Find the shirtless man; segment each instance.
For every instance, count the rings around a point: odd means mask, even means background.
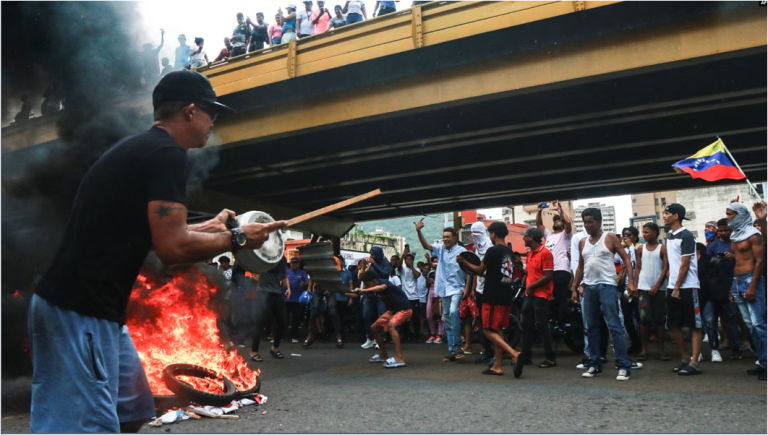
[[[744,318],[749,318],[752,322],[751,338],[757,352],[759,367],[747,373],[757,375],[759,380],[766,380],[766,288],[763,273],[765,258],[765,247],[762,235],[752,224],[752,220],[748,208],[740,202],[732,202],[726,210],[726,217],[729,226],[732,230],[731,239],[731,249],[735,256],[736,264],[734,272],[734,281],[731,290],[731,297],[738,306]]]

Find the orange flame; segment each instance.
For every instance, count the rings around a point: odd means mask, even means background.
[[[237,351],[227,352],[220,342],[216,321],[217,315],[213,308],[216,302],[215,295],[219,290],[215,282],[196,269],[189,269],[177,273],[165,283],[153,283],[146,275],[139,275],[133,289],[128,310],[129,318],[126,322],[139,356],[143,364],[152,392],[161,395],[173,394],[165,385],[162,374],[165,367],[171,364],[185,363],[198,365],[215,371],[231,380],[240,392],[256,386],[259,371],[251,371]],[[220,393],[223,388],[222,382],[188,377],[178,377],[196,388],[205,391]]]

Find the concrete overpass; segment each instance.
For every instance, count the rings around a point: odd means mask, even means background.
[[[222,62],[200,70],[210,78],[222,102],[237,108],[240,113],[220,119],[216,126],[219,144],[203,151],[218,154],[219,163],[190,205],[202,214],[218,211],[223,206],[265,210],[282,219],[381,187],[385,194],[327,217],[316,231],[336,235],[356,221],[534,202],[554,196],[564,199],[646,192],[702,186],[705,182],[672,172],[670,164],[691,155],[721,136],[752,181],[766,180],[766,9],[753,2],[543,2],[435,2]],[[8,157],[33,152],[31,146],[56,140],[42,128],[3,132],[3,171]],[[149,110],[146,98],[137,103]]]

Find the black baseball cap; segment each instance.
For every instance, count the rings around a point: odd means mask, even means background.
[[[233,109],[216,101],[216,95],[210,82],[207,77],[199,73],[187,70],[181,70],[166,74],[160,81],[155,88],[152,95],[153,105],[156,109],[160,103],[167,101],[174,101],[205,104],[209,106],[220,114],[235,113]]]
[[[685,217],[686,211],[685,207],[680,204],[676,203],[672,203],[674,204],[670,204],[665,208],[665,212],[672,214],[677,214],[682,222],[683,219],[684,220],[690,220]]]
[[[300,263],[301,259],[300,261],[299,257],[292,257],[290,261],[292,262],[299,263]]]

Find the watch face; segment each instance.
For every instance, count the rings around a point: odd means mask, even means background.
[[[238,245],[243,246],[246,244],[246,237],[245,233],[241,232],[238,232],[235,236],[235,240]]]

